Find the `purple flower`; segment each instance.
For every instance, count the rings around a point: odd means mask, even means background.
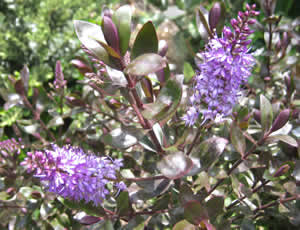
[[[21,149],[25,147],[21,144],[22,140],[20,138],[17,142],[13,137],[12,139],[8,139],[0,142],[0,151],[3,155],[4,156],[8,156],[6,155],[13,152],[17,152],[19,154]]]
[[[240,86],[247,82],[248,78],[251,74],[251,70],[255,63],[255,59],[248,52],[247,45],[252,41],[246,39],[252,32],[248,27],[248,22],[253,25],[253,20],[249,20],[249,16],[255,16],[258,12],[254,11],[254,6],[251,7],[247,5],[247,10],[245,13],[239,12],[238,20],[234,19],[231,20],[233,31],[228,27],[224,27],[223,32],[223,38],[218,38],[216,34],[215,37],[209,40],[205,50],[202,54],[203,62],[198,65],[199,70],[194,79],[195,83],[193,89],[193,94],[190,98],[190,102],[191,106],[188,110],[187,114],[182,117],[188,127],[189,126],[193,125],[196,121],[199,115],[203,115],[204,120],[210,120],[221,119],[226,116],[230,115],[233,107],[236,103],[240,94]]]
[[[113,160],[107,157],[98,157],[91,154],[87,154],[79,147],[66,146],[61,148],[55,145],[52,145],[53,150],[37,151],[33,153],[29,152],[28,156],[22,164],[26,166],[29,172],[34,172],[34,176],[40,178],[40,180],[44,182],[49,191],[57,194],[63,197],[78,201],[83,200],[86,202],[93,202],[95,206],[101,204],[102,202],[110,192],[107,188],[108,183],[114,185],[118,190],[127,188],[123,182],[118,183],[116,175],[122,165],[122,160]]]

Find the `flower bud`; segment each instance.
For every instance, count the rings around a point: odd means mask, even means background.
[[[92,68],[85,63],[83,61],[78,59],[75,59],[71,61],[71,64],[79,70],[81,74],[83,74],[93,72]]]
[[[273,123],[271,129],[270,128],[270,133],[274,132],[283,127],[288,121],[290,113],[290,110],[288,109],[284,109],[286,110],[281,111]]]
[[[250,24],[250,25],[255,23],[257,21],[254,19],[250,19],[249,21],[248,19],[248,24]]]
[[[290,165],[286,164],[282,165],[274,174],[273,177],[279,177],[283,175],[288,172],[289,168],[290,170]]]
[[[231,24],[234,28],[235,25],[236,27],[238,23],[236,19],[231,19]]]
[[[102,28],[105,39],[109,46],[111,46],[116,52],[120,53],[119,42],[119,38],[118,31],[116,26],[113,22],[112,19],[104,15],[102,23]]]
[[[283,34],[282,43],[282,47],[285,48],[288,46],[289,42],[289,37],[287,32],[284,32]]]
[[[211,30],[212,30],[216,28],[218,23],[220,19],[221,13],[221,6],[219,2],[216,2],[211,9],[209,13],[209,25]]]

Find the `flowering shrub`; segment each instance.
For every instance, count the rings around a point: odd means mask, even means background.
[[[54,80],[49,85],[34,88],[28,84],[30,77],[29,69],[25,66],[20,73],[20,78],[10,77],[4,98],[5,115],[12,114],[8,123],[2,119],[3,132],[6,139],[0,142],[0,212],[1,226],[13,228],[94,229],[256,229],[293,229],[299,227],[299,141],[299,101],[296,97],[295,61],[292,55],[296,52],[297,38],[295,34],[297,21],[287,22],[291,26],[285,27],[274,13],[274,1],[261,1],[260,6],[245,4],[245,12],[239,11],[236,18],[230,20],[231,27],[226,26],[229,13],[223,3],[214,3],[209,11],[201,6],[188,2],[186,8],[180,4],[167,7],[163,14],[170,20],[162,22],[156,30],[156,21],[148,21],[136,26],[138,13],[137,6],[124,5],[113,10],[103,6],[100,25],[82,20],[74,20],[75,32],[81,44],[82,57],[76,57],[71,63],[83,77],[75,83],[69,80],[60,61],[56,62]],[[182,62],[183,58],[190,59],[178,43],[183,37],[176,37],[179,29],[194,37],[184,43],[190,50],[194,45],[192,39],[197,39],[197,53],[190,53],[195,62]],[[184,22],[196,16],[196,23],[186,27]],[[189,15],[189,6],[196,14]],[[174,31],[169,37],[164,34]]]

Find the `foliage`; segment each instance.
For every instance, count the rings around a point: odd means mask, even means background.
[[[224,24],[229,25],[230,19],[236,17],[238,11],[245,11],[242,1],[225,1],[216,5],[210,1],[166,1],[154,0],[121,5],[116,1],[54,1],[47,0],[13,1],[6,0],[0,3],[1,45],[0,57],[1,81],[0,93],[3,106],[0,110],[0,228],[21,229],[255,229],[296,229],[300,227],[299,206],[299,129],[300,101],[296,94],[299,81],[296,75],[299,44],[299,21],[293,8],[298,4],[289,0],[284,4],[280,1],[263,0],[256,3],[260,13],[253,27],[251,54],[256,58],[256,64],[247,82],[243,82],[241,96],[229,116],[219,122],[212,119],[198,122],[187,128],[182,118],[186,113],[189,103],[188,98],[193,94],[194,76],[198,74],[206,44],[210,41],[215,29],[220,38]],[[105,200],[96,204],[75,198],[84,196],[67,187],[73,197],[68,196],[62,189],[78,178],[87,178],[79,183],[87,187],[79,191],[88,191],[87,181],[92,184],[96,173],[93,169],[95,162],[89,159],[105,159],[108,163],[98,169],[107,172],[114,158],[119,163],[120,171],[99,179],[105,181]],[[62,147],[68,144],[84,148],[79,152],[98,155],[73,159],[76,151],[71,151],[68,156],[69,163],[64,161],[64,155],[57,156],[51,148],[52,142]],[[126,184],[116,192],[109,181],[121,181]],[[48,192],[49,184],[41,180],[47,173],[47,179],[55,188],[54,193]],[[34,160],[36,167],[45,171],[31,173]],[[61,173],[65,175],[63,183],[59,179]],[[46,172],[51,169],[56,177]]]

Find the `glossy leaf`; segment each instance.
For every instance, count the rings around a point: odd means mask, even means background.
[[[120,55],[115,49],[103,42],[98,40],[96,40],[106,51],[109,55],[115,58],[119,59],[121,58]]]
[[[145,118],[157,121],[165,119],[167,117],[172,115],[176,110],[181,100],[182,94],[182,90],[181,85],[177,80],[173,79],[169,79],[159,93],[155,102],[150,104],[146,104],[145,107],[146,108],[142,113]]]
[[[209,38],[207,37],[213,37],[212,33],[210,29],[207,20],[208,22],[208,12],[205,8],[201,7],[197,10],[196,15],[196,20],[199,32],[201,37],[206,40]]]
[[[84,46],[88,49],[93,52],[94,55],[107,64],[109,63],[109,59],[108,54],[106,51],[96,40],[101,41],[106,44],[106,43],[101,27],[95,24],[79,20],[74,20],[74,25],[76,33],[78,38]]]
[[[242,155],[240,156],[244,156],[246,148],[246,141],[242,131],[241,130],[237,124],[233,123],[232,124],[230,133],[231,141],[232,145],[233,145],[237,152],[238,152]]]
[[[125,72],[125,73],[138,76],[148,75],[148,74],[156,72],[161,69],[163,69],[166,65],[166,61],[164,58],[157,54],[153,53],[147,53],[149,54],[144,54],[140,56],[135,59],[126,67]]]
[[[141,130],[137,129],[134,127],[124,127],[126,126],[119,128],[115,129],[108,133],[101,136],[101,141],[105,144],[111,145],[112,146],[116,148],[125,149],[137,144],[138,140],[138,139],[142,138],[144,134],[143,134]]]
[[[183,220],[177,223],[176,224],[173,228],[172,230],[197,230],[198,228],[194,225],[185,220]]]
[[[298,147],[298,144],[296,140],[292,137],[291,136],[278,134],[279,135],[275,135],[269,136],[266,140],[266,142],[272,143],[278,141],[282,141],[294,147]]]
[[[261,123],[263,131],[263,133],[266,133],[270,128],[272,124],[273,120],[273,113],[272,106],[268,99],[263,95],[261,95],[260,98],[260,105],[261,119]]]
[[[219,157],[223,152],[225,148],[229,141],[225,139],[220,137],[212,137],[202,142],[197,146],[194,148],[190,155],[191,160],[192,160],[194,165],[193,169],[189,172],[189,175],[195,175],[202,171],[207,169],[213,166],[213,164],[217,161]]]
[[[117,199],[117,211],[120,216],[127,216],[131,214],[133,210],[131,204],[129,196],[128,191],[122,191],[119,195]]]
[[[199,225],[203,220],[208,219],[208,214],[206,208],[198,201],[189,201],[184,207],[184,218],[190,222],[191,223],[197,225]]]
[[[131,8],[129,5],[125,5],[116,10],[116,11],[112,17],[112,19],[115,24],[117,28],[120,41],[120,45],[121,55],[124,55],[126,52],[128,48],[131,34],[131,19],[132,15]]]
[[[155,28],[152,22],[150,21],[146,23],[145,23],[138,33],[134,42],[133,47],[131,53],[131,59],[134,59],[139,56],[148,53],[157,53],[158,51],[158,40]]]
[[[193,162],[187,156],[180,152],[175,152],[177,153],[172,153],[166,156],[160,161],[157,163],[157,167],[161,173],[165,176],[170,179],[175,179],[180,178],[184,176],[190,171],[193,166]]]

